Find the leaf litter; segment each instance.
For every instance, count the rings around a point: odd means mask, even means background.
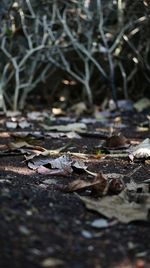
[[[98,173],[93,174],[94,178],[77,179],[68,183],[69,184],[62,189],[67,192],[72,192],[82,190],[88,188],[92,191],[90,192],[100,196],[96,199],[80,196],[80,198],[85,204],[87,208],[96,211],[101,214],[110,219],[114,218],[121,222],[126,223],[139,220],[148,220],[148,211],[150,208],[150,198],[149,187],[144,184],[137,184],[131,180],[129,184],[124,185],[121,177],[108,179],[106,175],[101,172]],[[26,158],[28,167],[36,171],[41,174],[58,175],[67,176],[78,170],[86,172],[92,175],[83,161],[79,160],[75,162],[67,153],[56,158],[52,159],[53,150],[48,150],[39,146],[35,146],[31,145],[25,141],[9,144],[9,150],[19,150],[23,153],[28,155]],[[127,149],[130,145],[130,141],[120,133],[106,138],[103,147],[112,150]],[[150,158],[150,141],[148,138],[136,146],[132,146],[129,156],[129,159],[133,161],[136,158]],[[61,132],[61,131],[66,132],[72,131],[71,137],[75,138],[74,133],[86,130],[86,125],[82,123],[73,123],[73,124],[54,126],[42,125],[47,130],[49,130]],[[35,138],[41,138],[42,135],[32,133]],[[52,132],[49,136],[58,138]],[[58,149],[58,154],[62,151]],[[21,137],[25,139],[26,135]],[[31,134],[28,132],[27,136]]]

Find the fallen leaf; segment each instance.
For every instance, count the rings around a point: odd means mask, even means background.
[[[126,189],[135,193],[138,192],[139,189],[141,189],[141,190],[140,193],[137,194],[141,195],[139,194],[144,192],[148,192],[149,187],[150,186],[145,183],[136,183],[132,178],[129,183],[126,183]]]
[[[16,129],[17,127],[17,122],[7,121],[6,122],[6,128],[11,129]]]
[[[111,196],[106,196],[102,198],[95,200],[91,198],[87,197],[81,197],[80,195],[80,198],[88,209],[93,210],[103,215],[108,218],[115,218],[119,220],[120,222],[127,223],[134,221],[148,220],[148,211],[150,208],[150,196],[146,198],[145,197],[145,202],[142,203],[142,204],[134,202],[129,202],[128,198],[126,196],[126,191],[122,191],[119,195]]]
[[[72,162],[72,167],[78,170],[81,170],[86,171],[87,170],[87,166],[86,165],[83,161],[79,160],[76,160]]]
[[[36,169],[40,167],[41,166],[45,166],[49,164],[50,166],[50,168],[54,168],[61,169],[66,166],[69,165],[71,166],[71,162],[69,156],[64,155],[62,156],[61,156],[55,159],[52,159],[52,157],[41,156],[32,158],[33,159],[28,162],[28,166],[33,169]]]
[[[27,118],[30,120],[39,121],[43,121],[44,118],[49,116],[48,113],[44,112],[32,111],[34,112],[28,112],[27,114]]]
[[[118,100],[117,103],[119,110],[124,111],[132,111],[133,109],[133,104],[131,100]],[[116,105],[114,101],[114,100],[111,99],[109,102],[109,107],[110,111],[112,111],[116,110]]]
[[[44,135],[39,131],[23,131],[19,132],[20,131],[11,133],[11,136],[15,138],[24,139],[28,138],[29,137],[35,138],[38,139],[43,138]]]
[[[133,161],[135,157],[136,158],[138,159],[141,158],[145,158],[145,159],[150,157],[150,139],[148,138],[147,138],[138,145],[134,147],[132,147],[131,152],[129,155],[130,160]]]
[[[37,172],[40,174],[49,175],[66,176],[67,176],[72,173],[72,169],[70,172],[70,168],[66,169],[68,168],[62,169],[53,169],[47,168],[43,166],[39,166],[41,167],[37,168]]]
[[[63,155],[59,157],[54,159],[50,156],[45,156],[39,155],[41,156],[37,156],[31,159],[29,159],[28,163],[28,167],[34,170],[38,170],[36,171],[41,174],[58,175],[66,175],[66,176],[72,173],[74,169],[79,170],[83,170],[84,172],[87,168],[85,164],[81,161],[73,161],[69,155]]]
[[[32,148],[34,147],[25,141],[22,141],[18,142],[14,143],[16,142],[12,142],[8,144],[8,148],[12,150],[17,149],[23,148],[24,147],[28,148]]]
[[[150,107],[150,99],[143,97],[145,98],[142,98],[139,100],[134,104],[134,108],[139,112],[141,112],[145,109],[149,107]]]
[[[24,120],[24,121],[19,122],[18,125],[21,129],[27,128],[30,127],[31,124],[28,122]]]
[[[36,147],[36,145],[32,145],[28,143],[25,141],[19,141],[21,142],[18,142],[14,143],[16,142],[11,142],[7,145],[10,150],[20,149],[24,148],[25,152],[28,153],[33,152],[34,154],[34,151],[38,151],[39,152],[38,155],[41,151],[41,154],[43,151],[44,153],[46,149],[42,147],[37,145]]]
[[[108,189],[111,194],[117,194],[121,192],[124,188],[124,184],[122,180],[119,178],[112,178],[109,182],[109,188]]]
[[[105,195],[107,193],[108,189],[108,185],[109,185],[107,180],[105,176],[101,173],[99,173],[94,179],[90,180],[84,180],[80,179],[74,180],[75,181],[69,183],[64,189],[67,192],[72,192],[87,188],[87,187],[91,189],[95,194],[100,195]]]
[[[88,209],[93,210],[103,215],[108,218],[115,218],[119,220],[120,222],[127,223],[132,222],[130,221],[147,220],[148,218],[148,209],[150,209],[150,197],[148,198],[144,204],[140,204],[133,202],[129,202],[124,196],[122,192],[120,195],[110,196],[106,196],[97,200],[93,200],[92,198],[86,197],[81,197],[80,195],[80,198]]]
[[[119,149],[128,148],[130,146],[130,142],[126,137],[121,134],[119,135],[114,135],[110,137],[108,137],[103,145],[103,147],[109,150],[109,149],[112,150]]]
[[[81,136],[75,132],[73,131],[67,133],[59,132],[60,133],[54,132],[56,133],[52,132],[49,132],[45,133],[45,137],[46,136],[56,139],[64,137],[66,137],[70,139],[76,138],[77,139],[81,139]]]
[[[73,124],[62,125],[58,125],[50,126],[43,124],[41,124],[42,127],[47,130],[53,130],[63,132],[77,131],[86,130],[87,126],[83,123],[71,123]]]

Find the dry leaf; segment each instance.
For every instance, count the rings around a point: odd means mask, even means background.
[[[110,180],[109,183],[109,192],[115,194],[117,194],[121,192],[124,188],[124,184],[122,180],[118,178],[114,178]]]
[[[20,122],[19,121],[18,126],[22,129],[27,128],[31,126],[31,124],[25,120],[24,120]]]
[[[79,179],[75,180],[72,182],[68,184],[69,185],[65,187],[64,190],[68,192],[71,192],[87,188],[88,187],[95,193],[98,195],[105,195],[107,193],[108,189],[108,182],[104,175],[101,173],[100,173],[92,180],[83,180]]]
[[[118,107],[120,111],[132,111],[133,109],[133,104],[131,100],[118,100],[117,103]],[[109,107],[110,111],[112,111],[116,110],[116,105],[114,101],[114,100],[111,99],[109,102]]]
[[[41,167],[37,168],[37,172],[40,174],[49,175],[66,176],[70,175],[72,172],[72,168],[71,170],[69,166],[65,168],[60,169],[56,169],[55,167],[55,169],[51,169],[44,166],[39,166]]]
[[[52,159],[52,157],[45,157],[39,156],[41,157],[35,157],[30,161],[28,162],[28,166],[33,169],[36,169],[40,167],[41,166],[45,166],[49,164],[50,166],[50,168],[57,169],[61,169],[67,167],[65,166],[70,166],[71,168],[71,165],[72,161],[71,161],[69,156],[64,155],[62,156],[61,156],[55,159]]]
[[[38,155],[41,151],[41,153],[44,152],[45,152],[45,148],[44,148],[40,146],[32,145],[28,143],[25,141],[21,141],[19,142],[12,142],[8,144],[8,148],[11,150],[20,149],[24,148],[27,153],[38,151],[39,152]]]
[[[28,148],[32,148],[34,147],[25,141],[22,141],[18,142],[14,143],[16,142],[12,142],[8,144],[8,148],[12,150],[17,149],[24,148],[22,147]]]
[[[43,124],[41,124],[42,127],[47,130],[53,130],[63,132],[77,131],[86,130],[87,126],[83,123],[70,123],[72,124],[62,125],[58,125],[50,126]]]
[[[39,171],[37,172],[42,174],[57,175],[66,175],[66,176],[72,173],[74,169],[79,170],[84,170],[84,172],[87,168],[85,164],[81,161],[73,161],[70,157],[69,155],[63,155],[59,157],[54,159],[52,157],[44,156],[40,156],[42,155],[29,159],[28,163],[28,167],[34,170],[35,170]]]
[[[106,141],[103,146],[104,148],[109,149],[119,149],[128,148],[130,146],[130,142],[126,137],[121,134],[119,135],[114,135],[106,139]]]
[[[19,131],[17,132],[15,132],[11,133],[11,136],[15,138],[21,139],[25,139],[29,137],[39,139],[44,137],[44,135],[39,131],[21,131],[21,132]]]
[[[150,107],[150,99],[143,97],[145,98],[143,98],[139,100],[134,104],[134,108],[139,112],[141,112],[145,109],[149,107]]]
[[[58,132],[48,132],[44,135],[47,136],[48,136],[55,139],[59,138],[66,137],[70,139],[76,138],[77,139],[81,139],[81,136],[75,132],[72,131],[67,133],[62,132],[56,133]]]
[[[93,210],[103,215],[108,218],[115,218],[124,223],[128,223],[132,221],[147,220],[148,218],[148,211],[150,208],[150,197],[146,199],[145,198],[145,203],[140,204],[140,203],[133,202],[129,202],[127,198],[126,197],[126,193],[124,190],[121,194],[113,196],[106,196],[97,200],[87,197],[80,197],[80,198],[85,204],[88,209]]]
[[[135,157],[136,158],[138,159],[141,158],[149,158],[150,156],[150,139],[148,138],[146,139],[138,145],[134,147],[132,147],[132,150],[130,154],[129,155],[130,160],[133,161]]]
[[[6,128],[11,129],[16,129],[17,127],[17,122],[7,121],[6,124]]]

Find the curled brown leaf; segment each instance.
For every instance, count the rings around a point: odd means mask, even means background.
[[[79,179],[75,180],[67,185],[64,189],[64,191],[68,192],[72,192],[85,189],[88,188],[90,188],[92,191],[94,193],[101,196],[106,194],[108,192],[108,188],[109,184],[107,179],[104,175],[104,174],[100,172],[91,180],[87,180]]]

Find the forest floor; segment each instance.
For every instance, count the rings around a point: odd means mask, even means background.
[[[45,150],[54,150],[64,146],[61,152],[50,153],[55,158],[64,155],[68,155],[83,162],[91,172],[107,174],[117,174],[124,176],[124,183],[130,182],[131,177],[137,184],[150,179],[150,166],[148,161],[139,160],[131,161],[126,153],[122,149],[118,151],[112,150],[102,151],[100,146],[105,138],[102,134],[107,135],[110,131],[110,125],[115,131],[119,131],[134,144],[138,143],[149,137],[149,129],[144,124],[147,119],[147,113],[140,114],[134,113],[130,114],[112,114],[109,119],[103,122],[90,117],[82,117],[77,119],[73,117],[56,117],[50,120],[50,127],[55,126],[66,125],[69,123],[81,123],[86,125],[86,129],[81,131],[76,131],[77,136],[67,136],[65,131],[61,131],[61,136],[60,131],[44,127],[47,123],[44,118],[45,113],[41,119],[39,114],[35,115],[30,113],[22,115],[9,114],[8,117],[1,114],[0,153],[0,268],[25,268],[59,267],[70,268],[146,268],[150,267],[150,233],[149,231],[150,223],[148,219],[134,220],[128,222],[124,222],[115,217],[110,217],[93,210],[89,210],[81,198],[85,196],[97,200],[102,197],[94,197],[90,187],[84,187],[78,191],[64,191],[64,186],[77,179],[82,181],[88,179],[93,179],[85,172],[77,172],[73,171],[68,174],[51,174],[39,172],[35,169],[29,167],[24,155],[29,156],[45,147]],[[21,145],[19,141],[27,143]],[[24,122],[21,126],[20,122]]]

